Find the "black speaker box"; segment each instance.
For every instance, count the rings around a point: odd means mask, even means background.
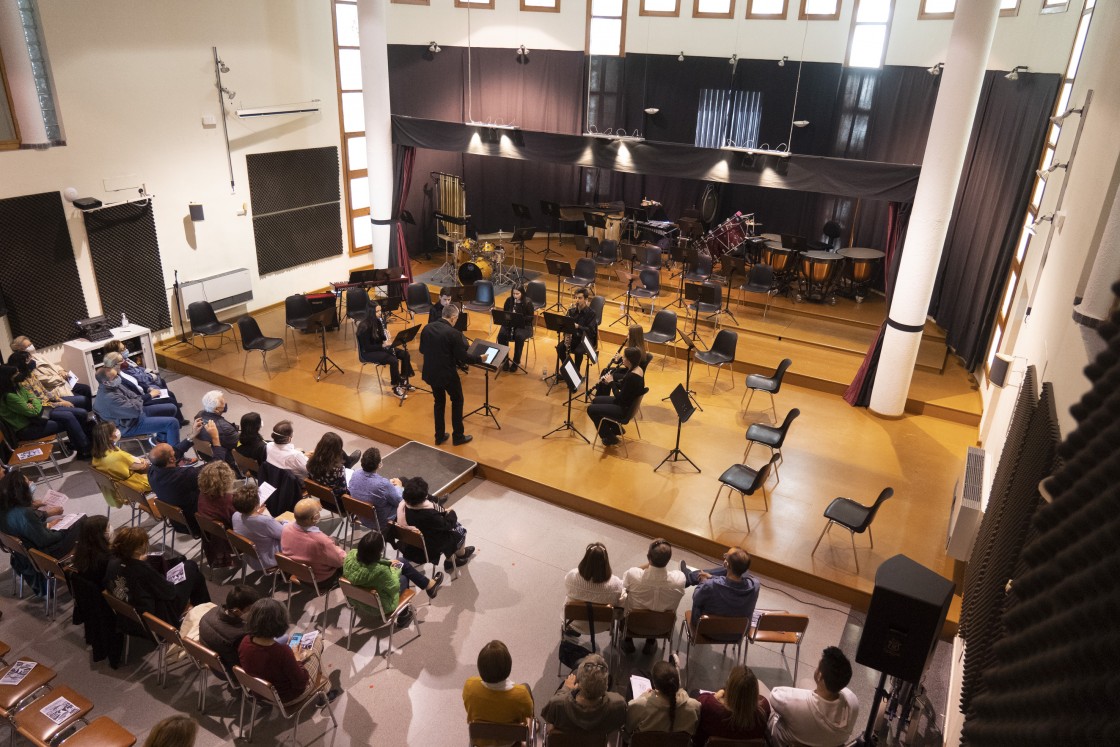
[[[954,583],[902,555],[896,555],[883,563],[876,572],[875,586],[855,659],[860,664],[908,682],[919,682],[946,618],[952,597]]]

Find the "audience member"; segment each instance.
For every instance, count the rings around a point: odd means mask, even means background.
[[[292,559],[310,566],[316,580],[320,584],[333,583],[341,573],[345,552],[327,535],[322,532],[317,525],[321,515],[321,506],[318,500],[313,498],[301,499],[296,505],[294,512],[296,522],[284,526],[281,537],[281,552]]]
[[[243,484],[234,490],[232,503],[235,510],[232,519],[232,528],[234,532],[254,542],[257,557],[246,560],[254,570],[262,571],[276,566],[275,553],[279,551],[284,524],[269,514],[264,503],[259,500],[259,489],[256,480],[248,477]]]
[[[116,423],[124,436],[154,433],[156,439],[166,443],[175,444],[179,442],[180,428],[177,418],[163,416],[151,416],[146,414],[142,397],[134,393],[123,385],[119,370],[120,362],[119,356],[107,355],[97,374],[99,388],[94,401],[94,411],[103,419]]]
[[[770,736],[774,744],[780,747],[792,747],[796,745],[807,747],[830,747],[846,743],[856,724],[859,714],[859,704],[856,696],[847,686],[852,678],[852,666],[840,648],[831,646],[824,649],[814,676],[816,687],[811,690],[793,687],[777,687],[770,691],[770,700],[773,710],[769,723]]]
[[[348,493],[347,479],[345,471],[360,460],[360,452],[356,450],[350,454],[345,453],[341,437],[335,432],[327,431],[320,439],[307,463],[308,478],[332,490],[336,498]]]
[[[285,605],[271,598],[262,598],[251,606],[245,620],[245,635],[238,648],[240,666],[250,675],[263,679],[273,685],[283,703],[291,703],[302,699],[320,683],[323,635],[317,635],[310,649],[301,645],[296,649],[275,640],[288,633],[289,621]],[[324,705],[338,696],[339,690],[332,690],[325,695],[319,695],[320,704]]]
[[[143,396],[147,405],[170,405],[175,409],[163,408],[158,411],[148,411],[149,415],[174,415],[182,427],[190,424],[183,416],[180,404],[175,395],[169,388],[165,380],[154,371],[132,362],[128,349],[122,341],[113,339],[102,347],[106,354],[115,353],[121,355],[121,377],[138,392]]]
[[[135,456],[119,447],[121,434],[118,426],[111,422],[102,422],[93,430],[92,467],[107,476],[141,493],[146,493],[152,490],[147,475],[150,464],[147,459]]]
[[[82,397],[63,397],[45,387],[33,374],[37,365],[31,355],[24,351],[12,353],[8,360],[8,365],[15,367],[19,373],[17,379],[42,403],[44,416],[59,423],[69,434],[76,425],[88,436],[92,427],[92,411],[89,405],[83,406],[87,399]]]
[[[28,549],[36,549],[55,558],[61,558],[67,555],[74,546],[82,530],[82,526],[87,517],[83,517],[63,531],[51,529],[50,525],[59,519],[62,509],[55,507],[48,507],[33,498],[32,487],[20,469],[14,469],[0,479],[0,530],[20,539]],[[12,566],[25,576],[32,575],[35,579],[34,586],[38,590],[39,574],[24,561],[22,556],[11,555]]]
[[[90,459],[90,440],[85,430],[87,412],[73,407],[51,407],[38,398],[26,384],[28,376],[12,366],[0,366],[0,419],[9,426],[17,439],[27,441],[39,439],[65,431],[79,458],[85,460]]]
[[[238,647],[246,634],[244,619],[252,605],[260,598],[260,594],[252,587],[243,584],[234,586],[228,593],[224,605],[212,608],[201,618],[198,629],[200,642],[217,654],[228,670],[239,664]]]
[[[261,435],[262,420],[260,414],[255,412],[251,412],[243,415],[240,420],[240,426],[239,441],[234,450],[243,456],[253,460],[260,464],[267,461],[267,445]]]
[[[505,644],[494,639],[483,647],[477,657],[478,676],[468,677],[463,688],[463,700],[468,722],[483,721],[497,723],[521,723],[534,717],[535,708],[530,688],[524,684],[515,684],[509,679],[512,671],[512,658]]]
[[[352,498],[372,505],[375,509],[380,527],[365,525],[372,529],[383,527],[396,518],[397,509],[401,502],[403,494],[402,481],[397,478],[387,478],[377,473],[381,463],[381,455],[379,449],[372,447],[367,449],[361,454],[360,469],[355,469],[349,481],[349,493]]]
[[[699,717],[700,705],[695,699],[690,698],[685,690],[681,689],[678,669],[673,655],[669,662],[659,661],[654,664],[650,678],[651,689],[629,702],[627,713],[627,731],[632,734],[641,731],[655,731],[695,733]]]
[[[124,641],[117,631],[113,612],[102,595],[110,555],[109,548],[109,524],[106,515],[89,515],[84,521],[73,551],[73,571],[68,578],[68,586],[74,601],[72,620],[74,624],[83,626],[84,639],[91,649],[91,655],[94,662],[108,659],[114,668],[118,665],[123,655]]]
[[[694,592],[691,616],[691,624],[694,630],[701,616],[705,614],[723,616],[752,618],[761,586],[756,578],[748,574],[751,558],[744,549],[732,548],[724,555],[723,567],[704,571],[688,570],[682,561],[682,570],[686,571],[687,585],[699,584]]]
[[[397,524],[415,528],[423,534],[429,558],[425,560],[417,549],[403,545],[398,548],[407,559],[414,563],[437,562],[441,555],[445,556],[444,570],[450,572],[457,566],[466,565],[475,554],[475,546],[465,546],[466,530],[458,521],[455,512],[444,509],[428,492],[428,486],[424,478],[414,477],[403,481],[403,501],[398,507]]]
[[[759,683],[752,670],[742,665],[736,665],[731,669],[724,688],[716,692],[702,692],[698,698],[700,705],[700,718],[693,742],[696,747],[705,747],[709,738],[714,737],[741,740],[767,739],[769,734],[767,724],[771,711],[770,702],[759,693]]]
[[[171,556],[166,553],[149,557],[149,545],[147,531],[139,527],[120,527],[114,533],[110,545],[111,557],[108,564],[104,585],[110,594],[134,607],[139,614],[148,612],[178,628],[183,615],[191,605],[210,601],[207,585],[195,562],[189,559]],[[176,569],[181,563],[183,580],[173,582],[167,579],[168,572]]]
[[[188,716],[182,715],[177,715],[163,719],[152,729],[144,743],[144,747],[194,747],[198,729],[198,723]]]
[[[584,555],[576,569],[570,570],[565,577],[565,586],[568,602],[587,602],[602,604],[618,605],[622,596],[623,586],[621,579],[613,575],[606,546],[600,542],[593,542],[586,547]]]
[[[617,693],[609,691],[609,675],[607,663],[600,654],[594,653],[583,658],[575,670],[569,674],[560,689],[544,706],[541,713],[543,719],[556,731],[597,741],[622,728],[626,723],[627,704],[624,698]]]
[[[100,515],[87,516],[78,535],[73,551],[73,567],[79,574],[99,588],[102,588],[110,556],[109,547],[109,530],[108,517]]]
[[[182,461],[184,452],[190,448],[190,440],[185,440],[179,444],[162,443],[155,446],[149,454],[149,465],[147,477],[153,491],[159,500],[182,510],[188,523],[187,533],[198,535],[199,530],[195,516],[198,510],[199,492],[199,475],[200,471],[198,463]],[[203,426],[201,419],[195,419],[196,432],[205,431],[212,438],[217,439],[217,425],[210,421]],[[226,452],[219,446],[215,446],[215,458],[224,458]]]
[[[35,365],[31,375],[54,397],[61,397],[77,407],[91,411],[93,394],[89,385],[77,382],[75,376],[71,385],[71,374],[38,354],[29,337],[20,335],[12,340],[11,346],[12,352],[27,352]]]
[[[647,553],[647,563],[627,570],[623,578],[624,593],[622,601],[627,612],[634,610],[646,610],[658,612],[675,611],[683,597],[686,580],[684,574],[677,570],[666,570],[672,556],[672,546],[666,539],[656,538],[650,543]],[[656,638],[647,638],[643,648],[643,655],[652,654],[656,648]],[[620,646],[625,653],[635,652],[633,638],[628,635]]]
[[[141,399],[144,414],[150,417],[172,417],[181,425],[187,424],[182,417],[178,404],[160,396],[161,392],[156,388],[147,388],[139,384],[135,378],[125,373],[125,369],[128,363],[127,358],[122,354],[115,352],[110,352],[105,354],[102,360],[102,366],[109,365],[117,369],[120,386]]]
[[[266,461],[276,466],[290,471],[302,480],[308,476],[307,468],[308,454],[296,448],[292,442],[294,430],[292,422],[288,420],[281,420],[274,427],[271,434],[272,441],[266,444]]]
[[[195,419],[201,418],[205,423],[214,422],[219,433],[218,442],[211,440],[208,430],[199,437],[212,443],[220,443],[227,453],[233,450],[239,442],[239,430],[237,426],[227,420],[224,416],[228,409],[224,393],[219,390],[212,390],[205,393],[202,398],[202,409],[195,415]]]
[[[429,598],[435,598],[444,580],[444,573],[438,573],[430,580],[410,564],[383,557],[385,543],[380,531],[372,530],[359,541],[357,547],[346,554],[343,566],[343,576],[356,587],[375,591],[379,595],[382,611],[391,615],[399,603],[400,594],[412,584],[425,591]],[[402,629],[411,622],[412,614],[409,608],[397,619],[397,626]],[[356,604],[359,611],[380,619],[380,614],[376,608],[362,604]]]
[[[236,477],[231,467],[225,461],[213,461],[202,467],[198,476],[199,493],[196,513],[221,522],[225,529],[231,528],[234,511],[232,490]],[[218,541],[204,534],[202,541],[207,560],[211,568],[223,568],[233,565],[234,559],[232,549],[227,541]]]

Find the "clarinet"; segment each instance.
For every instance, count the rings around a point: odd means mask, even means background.
[[[609,371],[616,371],[623,361],[622,353],[626,345],[626,340],[620,344],[615,354],[604,368],[600,372],[600,377],[604,375]],[[618,376],[613,376],[617,380]]]

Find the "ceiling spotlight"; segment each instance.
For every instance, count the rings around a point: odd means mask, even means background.
[[[219,60],[218,62],[220,71],[222,73],[229,73],[230,69],[223,61]]]
[[[811,123],[807,120],[796,120],[791,123],[798,128],[803,128],[809,125]]]
[[[1079,107],[1075,108],[1071,108],[1060,114],[1050,118],[1050,122],[1055,125],[1061,125],[1067,118],[1073,114],[1081,114],[1083,111],[1083,107]]]
[[[1050,174],[1059,169],[1068,170],[1069,162],[1063,163],[1055,163],[1045,169],[1040,169],[1036,170],[1037,177],[1044,179]]]
[[[236,91],[233,91],[225,87],[222,87],[221,90],[227,97],[230,102],[232,102],[236,96]]]
[[[518,49],[518,55],[524,57],[529,55],[531,50],[527,49],[523,43]]]
[[[435,54],[441,52],[441,48],[434,40],[429,43],[428,50],[430,53]]]
[[[785,66],[787,61],[788,61],[788,56],[784,56],[778,61],[778,65],[779,67],[783,67]]]
[[[651,116],[655,115],[659,113],[660,109],[656,107],[649,107],[644,109],[644,113]]]
[[[682,62],[685,60],[685,56],[682,50],[678,56],[677,60],[679,61],[677,62]]]
[[[733,54],[729,60],[729,64],[733,65],[733,66],[737,64],[738,59],[737,54]]]
[[[1024,65],[1018,65],[1013,67],[1013,69],[1004,76],[1008,80],[1016,81],[1019,77],[1019,73],[1030,72],[1029,67]]]
[[[927,69],[927,72],[932,76],[939,76],[942,72],[944,68],[944,62],[939,62]]]

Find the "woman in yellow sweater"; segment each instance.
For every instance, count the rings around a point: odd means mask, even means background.
[[[93,455],[92,466],[100,472],[142,493],[152,492],[146,473],[150,464],[146,458],[139,458],[120,448],[118,444],[121,437],[117,424],[107,421],[101,423],[95,428],[93,436]]]

